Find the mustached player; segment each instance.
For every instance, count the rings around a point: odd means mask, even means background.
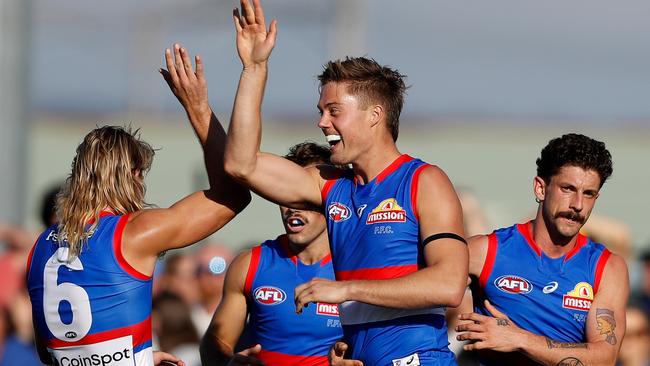
[[[605,182],[612,173],[611,156],[604,143],[579,134],[568,134],[552,140],[543,149],[537,163],[537,174],[532,184],[538,206],[536,217],[532,221],[497,230],[489,235],[481,235],[470,238],[470,274],[478,279],[472,283],[476,313],[463,313],[460,319],[469,321],[456,327],[464,333],[457,338],[473,342],[464,346],[466,350],[478,350],[483,365],[611,365],[615,363],[625,330],[625,308],[629,291],[627,267],[623,259],[579,232],[588,219]]]

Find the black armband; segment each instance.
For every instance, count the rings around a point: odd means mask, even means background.
[[[434,234],[428,237],[423,240],[421,245],[424,246],[433,241],[441,239],[454,239],[460,241],[465,244],[467,245],[467,241],[462,237],[461,236],[454,233],[437,233],[439,234]]]

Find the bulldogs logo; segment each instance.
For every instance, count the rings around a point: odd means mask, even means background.
[[[346,206],[337,202],[333,202],[328,208],[328,215],[331,220],[335,222],[345,221],[350,218],[350,209]]]
[[[285,301],[287,297],[284,291],[276,287],[270,286],[262,286],[254,289],[254,299],[259,303],[265,305],[277,305]]]
[[[593,300],[593,288],[589,283],[585,282],[579,282],[574,288],[574,289],[563,296],[563,307],[569,309],[579,310],[584,311],[589,311]]]
[[[494,285],[500,290],[507,293],[516,294],[525,294],[531,292],[533,288],[532,284],[529,281],[522,277],[514,275],[504,275],[499,277],[494,281]]]

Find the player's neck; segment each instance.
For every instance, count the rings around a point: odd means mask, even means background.
[[[531,236],[540,249],[550,258],[558,258],[564,256],[575,247],[577,240],[577,235],[569,238],[559,235],[553,235],[553,231],[549,227],[549,226],[539,214],[538,216],[532,223],[530,227],[531,232]]]
[[[329,254],[329,244],[326,232],[323,232],[320,236],[310,243],[305,245],[296,245],[289,241],[289,246],[300,262],[306,265],[311,265],[319,262]]]
[[[353,165],[354,172],[357,177],[358,182],[365,184],[375,178],[400,156],[401,154],[394,143],[389,144],[375,144],[372,149],[361,155]]]

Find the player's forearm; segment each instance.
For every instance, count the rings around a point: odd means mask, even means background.
[[[443,306],[456,307],[461,303],[466,285],[466,276],[459,273],[446,273],[434,268],[428,267],[397,279],[381,280],[367,280],[349,281],[348,285],[350,296],[349,300],[354,300],[380,306],[396,308],[414,309],[435,306]]]
[[[204,366],[226,366],[232,356],[233,352],[232,348],[228,349],[224,349],[224,345],[219,342],[214,340],[206,334],[202,339],[199,347],[199,351],[201,360],[201,364]]]
[[[546,337],[535,335],[527,331],[526,337],[522,337],[521,352],[530,358],[544,365],[551,366],[574,365],[579,365],[610,366],[615,364],[617,351],[616,347],[603,341],[584,343],[564,342],[556,341]]]
[[[240,180],[245,180],[250,173],[254,171],[257,161],[257,155],[260,149],[262,127],[261,123],[261,109],[264,91],[267,78],[267,68],[265,64],[243,70],[241,75],[232,113],[228,134],[228,142],[226,146],[225,161],[225,168],[227,173]]]

